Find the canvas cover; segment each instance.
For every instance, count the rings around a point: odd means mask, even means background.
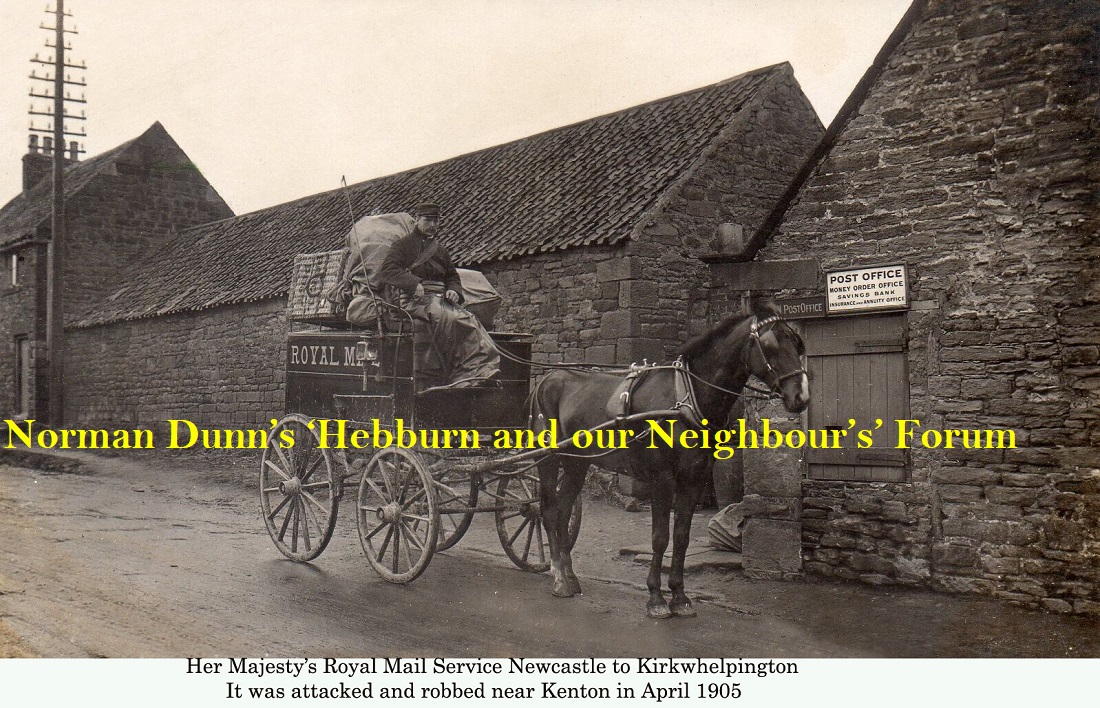
[[[353,282],[355,295],[365,294],[370,291],[380,295],[382,291],[382,284],[379,279],[381,267],[393,243],[412,232],[415,224],[415,219],[408,213],[395,213],[367,216],[357,221],[347,235],[345,241],[349,251],[349,278]]]
[[[393,243],[412,232],[415,225],[415,219],[409,213],[392,213],[364,217],[356,222],[348,233],[345,241],[349,250],[349,278],[353,283],[355,295],[362,295],[372,292],[380,296],[384,288],[379,278],[382,265]],[[500,295],[480,272],[459,268],[458,270],[466,300],[464,306],[477,317],[484,327],[490,329],[501,302]]]

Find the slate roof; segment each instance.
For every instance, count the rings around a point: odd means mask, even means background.
[[[336,190],[183,231],[159,253],[151,256],[123,277],[129,283],[99,306],[77,318],[76,326],[87,326],[264,299],[287,294],[294,255],[339,249],[350,226],[349,197],[356,216],[410,210],[417,202],[430,199],[446,205],[441,238],[458,265],[470,265],[596,244],[616,244],[628,237],[643,215],[689,170],[718,135],[768,80],[791,67],[782,64],[760,69],[720,83],[433,164],[350,186],[347,192]]]
[[[29,191],[20,193],[0,209],[0,248],[32,238],[39,226],[50,221],[52,217],[52,181],[51,172]],[[76,163],[66,168],[63,181],[65,198],[69,199],[76,195],[95,177],[113,165],[115,161],[135,140],[131,140],[113,149],[81,162]]]

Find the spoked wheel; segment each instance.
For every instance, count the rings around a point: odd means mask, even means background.
[[[496,512],[496,528],[504,551],[516,566],[527,572],[540,573],[550,569],[549,543],[542,521],[542,513],[539,495],[539,481],[537,475],[529,473],[501,477],[497,487],[497,503],[504,508]],[[571,541],[575,542],[580,528],[582,507],[581,497],[578,493],[570,518],[568,528]]]
[[[453,472],[444,460],[433,465],[433,477],[435,481],[440,520],[440,533],[436,548],[437,552],[446,550],[456,545],[469,528],[476,513],[472,509],[476,507],[479,490],[477,476]]]
[[[424,571],[436,549],[440,524],[434,481],[417,453],[401,448],[385,448],[375,453],[364,469],[358,490],[357,524],[363,549],[371,566],[387,581],[395,583],[409,583]]]
[[[335,527],[342,482],[335,472],[331,450],[318,448],[319,438],[317,431],[308,428],[309,418],[299,414],[292,414],[282,419],[268,436],[268,443],[262,455],[260,473],[260,502],[265,525],[278,550],[290,559],[301,562],[309,561],[319,556],[331,539]],[[281,448],[285,431],[293,436],[293,448]]]

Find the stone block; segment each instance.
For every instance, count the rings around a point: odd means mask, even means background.
[[[616,349],[615,345],[598,345],[585,348],[584,353],[584,360],[591,363],[612,365],[616,363]]]
[[[1069,602],[1065,600],[1056,598],[1042,598],[1039,603],[1046,611],[1062,614],[1068,614],[1073,612],[1073,605]]]
[[[894,576],[898,582],[910,585],[924,584],[929,578],[931,573],[928,561],[922,558],[899,557],[894,559]]]
[[[1032,544],[1039,540],[1039,530],[1027,523],[1003,520],[945,519],[942,523],[943,535],[972,539],[978,541],[1024,546]]]
[[[600,321],[599,335],[600,339],[608,340],[629,337],[635,335],[636,319],[635,314],[628,310],[614,310],[603,314]]]
[[[801,541],[801,525],[797,522],[750,518],[745,523],[742,546],[742,563],[746,574],[761,572],[797,573],[802,571]]]
[[[1037,502],[1039,495],[1039,491],[1033,488],[1019,487],[989,487],[985,491],[986,498],[993,504],[1024,506],[1029,506],[1033,505]]]
[[[981,486],[969,485],[944,484],[937,487],[939,498],[945,502],[972,502],[980,500],[983,495],[983,489]]]
[[[802,471],[792,450],[759,450],[747,449],[736,454],[743,454],[745,493],[769,497],[801,497]]]
[[[1075,613],[1080,614],[1084,614],[1094,616],[1100,616],[1100,601],[1091,600],[1082,598],[1078,598],[1073,601],[1073,608]]]
[[[639,268],[636,264],[634,259],[627,257],[615,257],[610,259],[598,262],[596,268],[596,274],[597,280],[601,283],[616,281],[628,280],[637,277]]]
[[[616,340],[616,364],[627,365],[633,363],[640,363],[647,359],[650,363],[666,360],[665,347],[661,341],[643,337],[625,337]]]
[[[963,467],[961,468],[947,468],[935,470],[932,475],[933,481],[949,485],[989,485],[996,484],[1000,481],[1001,475],[987,470]]]
[[[1068,551],[1080,551],[1084,544],[1084,533],[1079,524],[1062,519],[1053,518],[1047,520],[1043,525],[1043,534],[1047,547],[1055,550]]]
[[[650,495],[650,483],[622,474],[618,475],[618,484],[620,492],[625,495],[640,499],[647,499]]]
[[[617,295],[619,306],[624,309],[639,308],[658,308],[661,304],[658,295],[658,285],[655,281],[637,280],[620,281]]]

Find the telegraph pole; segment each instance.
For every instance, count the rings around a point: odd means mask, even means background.
[[[52,203],[51,238],[47,247],[47,262],[46,343],[48,362],[48,403],[47,420],[54,427],[62,425],[64,368],[64,344],[63,299],[65,227],[64,206],[64,174],[66,145],[65,136],[86,136],[86,131],[72,132],[66,130],[65,119],[86,120],[83,110],[79,116],[66,114],[66,102],[85,103],[83,93],[79,99],[68,96],[65,86],[87,86],[82,77],[74,81],[66,73],[66,69],[87,69],[85,64],[68,64],[65,59],[65,34],[76,34],[76,30],[66,30],[64,24],[65,18],[72,16],[64,12],[64,0],[55,0],[54,26],[39,25],[43,29],[54,31],[54,43],[46,42],[46,46],[55,50],[52,60],[34,57],[31,63],[53,65],[53,76],[38,76],[36,71],[32,71],[30,78],[52,83],[52,93],[35,94],[33,87],[30,94],[33,98],[52,99],[52,112],[37,112],[32,104],[31,114],[52,117],[52,126],[48,128],[36,128],[32,118],[31,132],[52,132]],[[70,145],[71,159],[75,162],[82,151],[74,140]]]

